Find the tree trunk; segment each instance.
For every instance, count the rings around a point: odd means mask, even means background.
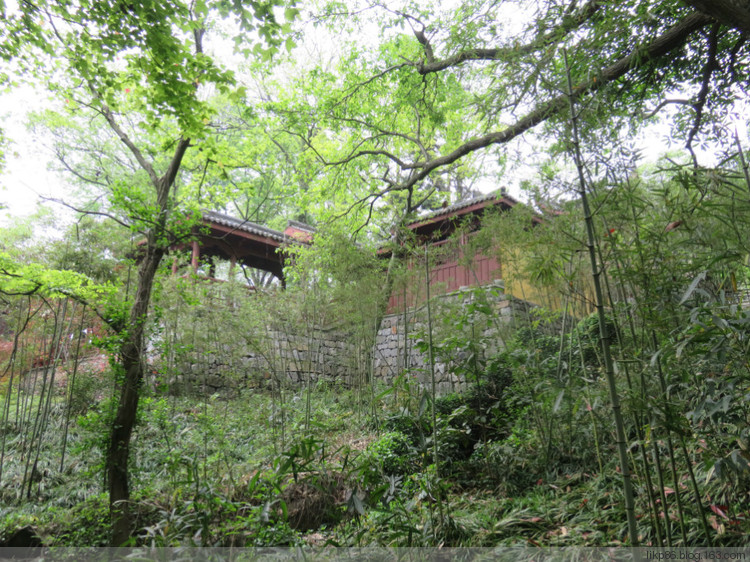
[[[129,323],[126,328],[125,338],[120,349],[120,357],[124,371],[120,398],[116,415],[113,421],[106,465],[108,481],[110,512],[112,528],[110,545],[115,546],[123,546],[131,535],[131,519],[129,507],[129,476],[128,466],[130,438],[135,424],[141,385],[144,375],[144,328],[149,306],[151,293],[156,273],[164,253],[163,249],[156,244],[156,236],[151,232],[146,245],[146,255],[140,265],[137,290],[130,314]]]
[[[148,231],[144,256],[140,264],[136,294],[130,310],[129,322],[124,328],[124,339],[120,349],[120,359],[123,369],[123,377],[120,397],[116,414],[112,424],[106,466],[109,494],[110,515],[112,524],[110,546],[121,546],[129,539],[131,531],[131,520],[129,508],[129,471],[128,466],[130,441],[136,418],[141,387],[144,376],[144,329],[149,309],[151,294],[156,273],[167,248],[166,226],[170,208],[169,196],[180,168],[182,159],[190,145],[190,139],[184,138],[179,140],[170,163],[163,177],[158,177],[151,164],[147,162],[138,149],[119,127],[109,109],[105,107],[104,114],[113,129],[151,177],[156,197],[156,204],[159,212],[155,219],[153,228]]]

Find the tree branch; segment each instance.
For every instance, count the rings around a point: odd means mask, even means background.
[[[334,104],[334,107],[340,105],[362,88],[391,72],[411,65],[412,64],[407,62],[391,66],[372,76],[365,81],[351,87],[350,91]]]
[[[745,33],[750,33],[750,1],[746,0],[683,0],[683,3],[692,7],[704,14],[731,28],[737,29]]]
[[[553,30],[538,37],[528,44],[517,46],[489,48],[475,48],[465,49],[450,57],[440,60],[435,60],[427,56],[427,63],[422,62],[414,64],[421,75],[425,75],[444,70],[450,67],[456,66],[468,61],[490,61],[505,57],[517,56],[531,53],[545,48],[559,41],[568,34],[577,29],[592,17],[602,6],[601,0],[590,0],[573,15],[567,14],[562,23]],[[422,42],[417,35],[418,41]]]
[[[737,60],[737,55],[739,51],[746,42],[749,34],[743,32],[740,37],[735,43],[730,52],[729,71],[733,81],[738,81],[736,66]]]
[[[372,125],[364,120],[356,118],[343,118],[338,118],[339,121],[361,125],[374,130],[384,136],[401,138],[414,144],[417,146],[425,159],[428,157],[428,151],[418,137],[413,137],[407,134],[397,131],[393,131],[380,127],[376,125]],[[417,112],[416,119],[418,129],[421,125],[421,120]],[[378,137],[370,137],[362,141],[374,140]]]
[[[669,105],[693,105],[693,101],[688,99],[666,99],[661,102],[652,110],[647,113],[642,115],[642,119],[648,119],[655,116],[660,110]]]
[[[88,183],[102,187],[108,187],[108,183],[103,182],[95,178],[91,178],[86,176],[82,173],[78,171],[69,164],[65,158],[65,156],[62,151],[62,149],[55,150],[55,154],[58,160],[67,171],[84,182]]]
[[[101,216],[112,220],[123,227],[130,229],[133,226],[108,213],[100,211],[86,210],[75,206],[59,198],[47,197],[39,195],[42,200],[60,204],[80,214],[89,215]]]
[[[136,159],[138,163],[146,172],[154,185],[158,183],[159,179],[151,163],[145,158],[140,150],[120,127],[115,118],[113,113],[107,105],[102,102],[99,111],[101,114],[118,137],[126,146]],[[98,99],[101,100],[97,93],[90,84],[91,93]]]
[[[701,88],[693,107],[695,111],[695,117],[693,126],[689,132],[686,143],[686,147],[691,155],[697,168],[697,161],[692,148],[692,143],[700,128],[704,109],[710,87],[710,79],[713,72],[718,68],[717,59],[717,52],[718,34],[722,24],[717,22],[713,25],[708,38],[708,57],[704,69],[702,80]]]
[[[712,18],[700,13],[694,13],[689,15],[645,46],[638,46],[629,54],[602,70],[599,74],[581,83],[573,89],[572,94],[575,99],[587,93],[596,91],[602,87],[622,77],[632,70],[642,67],[651,60],[665,55],[677,48],[682,46],[691,34],[712,22]],[[568,95],[562,94],[539,105],[531,112],[506,129],[490,133],[467,142],[450,153],[426,162],[410,164],[410,168],[419,168],[419,172],[415,174],[401,187],[405,188],[415,185],[424,179],[434,170],[452,163],[477,150],[496,144],[506,143],[565,109],[568,103]]]
[[[361,150],[353,149],[348,156],[336,161],[329,161],[315,149],[314,145],[310,141],[300,134],[293,131],[282,129],[282,131],[292,136],[300,138],[305,145],[314,152],[316,157],[323,165],[331,167],[343,165],[363,156],[384,156],[391,160],[404,170],[416,167],[416,165],[407,163],[391,153],[385,150]],[[375,137],[369,137],[363,140],[357,145],[360,146],[368,141],[374,140]]]
[[[168,196],[169,189],[176,180],[176,176],[180,168],[182,160],[187,150],[190,146],[190,139],[181,138],[178,142],[173,156],[165,173],[157,182],[166,187],[166,193],[164,197]],[[162,203],[166,203],[166,199],[163,201],[159,200],[157,203],[161,206]]]

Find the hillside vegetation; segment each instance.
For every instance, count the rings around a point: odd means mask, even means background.
[[[18,172],[5,180],[7,201],[51,188],[32,217],[7,216],[0,245],[0,541],[70,545],[288,545],[306,542],[346,545],[741,545],[750,530],[750,377],[748,324],[750,244],[747,85],[750,78],[750,2],[733,0],[461,0],[231,0],[0,0],[0,87],[22,101],[0,130],[0,167]],[[475,279],[481,261],[493,269],[491,287],[457,280],[453,297],[434,281],[447,263]],[[388,362],[375,363],[378,337],[391,330]],[[489,192],[480,225],[475,197]],[[47,183],[31,175],[46,166],[52,175]],[[440,221],[463,208],[464,220]],[[390,310],[399,299],[417,306]],[[297,224],[297,239],[280,231]]]

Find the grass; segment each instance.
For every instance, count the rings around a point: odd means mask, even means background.
[[[350,439],[354,450],[361,446],[361,437],[369,431],[356,413],[354,399],[347,393],[332,401],[330,391],[320,387],[313,395],[315,410],[308,430],[304,426],[304,401],[300,395],[290,395],[281,417],[267,394],[249,394],[229,401],[216,396],[204,399],[149,396],[142,400],[139,423],[134,437],[131,471],[139,529],[139,540],[161,544],[183,543],[211,544],[223,542],[254,520],[257,536],[242,539],[260,543],[298,543],[300,534],[285,523],[290,504],[311,501],[320,496],[310,482],[322,474],[344,464]],[[101,471],[110,402],[102,400],[72,422],[68,438],[68,449],[64,468],[60,472],[61,431],[47,431],[42,442],[38,479],[33,480],[29,497],[19,494],[29,453],[26,432],[11,419],[6,429],[6,454],[0,490],[5,508],[0,512],[2,536],[23,525],[33,524],[46,543],[85,546],[106,544],[107,513]],[[65,409],[58,405],[50,415],[50,427],[61,429]],[[284,424],[285,442],[280,441],[280,424]]]
[[[320,385],[311,392],[312,417],[306,427],[306,391],[288,392],[282,407],[277,398],[257,391],[232,398],[147,396],[142,400],[131,465],[134,512],[136,516],[135,543],[158,546],[278,546],[304,544],[411,546],[604,546],[623,545],[627,534],[615,461],[604,465],[603,473],[589,454],[563,468],[545,467],[534,449],[534,434],[529,428],[494,434],[491,441],[466,449],[466,434],[445,424],[466,424],[466,417],[447,414],[441,422],[448,442],[441,444],[445,455],[455,455],[439,481],[418,437],[393,430],[394,419],[408,432],[409,415],[382,407],[376,424],[363,414],[357,393]],[[29,496],[18,494],[29,454],[24,429],[6,424],[6,456],[0,486],[0,539],[30,524],[48,545],[105,546],[108,534],[108,512],[102,472],[103,450],[111,403],[105,396],[71,421],[64,468],[59,468],[64,407],[53,406],[48,429],[41,442],[40,458]],[[748,526],[743,518],[739,524],[725,525],[719,538],[723,545],[742,545]],[[644,491],[640,489],[638,511],[644,544],[654,543]],[[702,544],[697,512],[688,511],[689,544]],[[445,517],[439,518],[436,497],[443,497]],[[453,436],[464,445],[450,447]]]

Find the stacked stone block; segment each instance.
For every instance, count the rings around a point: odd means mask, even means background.
[[[373,373],[376,378],[389,383],[398,375],[405,372],[417,383],[425,387],[431,386],[431,375],[429,367],[429,357],[417,348],[418,334],[426,332],[427,321],[426,306],[422,305],[419,309],[407,311],[406,317],[402,314],[389,315],[384,318],[378,331],[373,354]],[[476,336],[488,345],[483,348],[484,357],[490,357],[504,348],[503,333],[498,333],[498,325],[501,332],[513,322],[527,317],[534,305],[505,294],[502,282],[498,281],[484,288],[484,294],[488,300],[495,316],[491,326],[484,329]],[[433,325],[439,325],[440,315],[445,313],[445,309],[460,303],[467,304],[476,296],[476,289],[462,288],[457,291],[434,298],[431,304],[433,320]],[[454,374],[451,363],[434,360],[437,391],[441,394],[459,390],[467,383]],[[459,351],[455,361],[463,360]]]
[[[231,392],[244,388],[268,388],[280,385],[299,385],[322,382],[348,386],[355,382],[355,372],[370,372],[357,363],[362,361],[348,335],[335,329],[317,328],[310,334],[292,334],[280,331],[270,331],[233,349],[225,349],[190,357],[188,362],[176,366],[176,373],[167,377],[167,386],[174,392],[209,394]],[[398,376],[403,374],[411,378],[411,382],[427,387],[432,384],[428,356],[418,350],[419,334],[426,332],[426,305],[405,314],[392,314],[383,318],[369,357],[365,361],[372,361],[372,377],[388,386]],[[504,293],[502,282],[485,287],[484,293],[493,311],[494,321],[485,326],[477,336],[482,339],[484,357],[490,357],[503,348],[503,328],[520,319],[527,318],[533,305]],[[467,382],[454,374],[453,363],[463,360],[461,349],[456,351],[455,362],[436,360],[434,364],[438,393],[460,390]],[[431,305],[434,325],[438,325],[441,317],[449,308],[468,304],[477,297],[475,289],[462,288],[456,292],[434,298]]]

